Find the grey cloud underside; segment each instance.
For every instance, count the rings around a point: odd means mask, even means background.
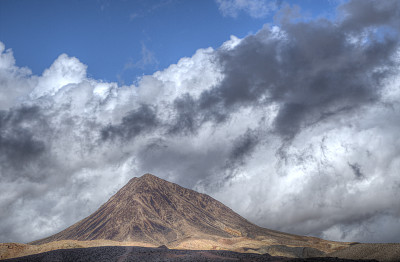
[[[14,175],[10,171],[18,172],[18,176],[25,176],[33,179],[37,174],[30,174],[32,165],[40,165],[41,158],[46,151],[46,147],[45,142],[35,137],[35,131],[42,130],[46,127],[46,120],[41,116],[39,107],[22,107],[12,111],[0,111],[0,168],[2,176],[10,176]]]
[[[169,129],[167,133],[174,134],[194,134],[201,124],[198,118],[198,109],[195,100],[188,94],[186,94],[181,97],[174,100],[174,107],[177,113],[175,118],[172,122],[172,124]]]
[[[229,156],[229,161],[232,163],[239,163],[239,164],[245,161],[246,156],[248,156],[252,154],[250,153],[254,150],[258,143],[259,139],[257,132],[254,130],[248,129],[244,134],[240,136],[234,141],[232,150]]]
[[[122,119],[121,123],[117,125],[109,125],[101,130],[101,136],[103,140],[116,139],[114,138],[118,137],[124,140],[130,140],[141,134],[143,132],[148,132],[157,127],[158,126],[158,122],[155,110],[148,105],[141,105],[138,109],[130,112],[125,116]]]
[[[372,0],[357,0],[355,1],[350,1],[339,7],[340,10],[344,13],[344,17],[341,23],[341,28],[348,31],[353,31],[358,32],[363,30],[367,27],[376,26],[386,26],[393,27],[398,30],[399,28],[400,3],[396,0],[388,0],[378,3]]]
[[[257,224],[274,229],[340,240],[357,241],[399,241],[400,208],[399,197],[400,142],[398,138],[400,110],[400,85],[396,77],[399,71],[399,43],[400,5],[398,1],[366,1],[348,1],[339,7],[337,20],[320,19],[307,21],[292,20],[292,11],[282,10],[279,17],[279,28],[268,26],[228,47],[224,45],[216,50],[204,50],[161,72],[143,78],[138,86],[120,87],[85,77],[85,65],[64,55],[41,77],[7,75],[7,84],[28,82],[27,88],[21,87],[25,101],[0,112],[0,241],[29,241],[52,234],[72,224],[94,210],[133,176],[148,172],[185,186],[211,194]],[[60,72],[72,72],[67,80]],[[30,91],[35,84],[34,94],[29,97]],[[63,86],[56,86],[60,77]]]
[[[361,179],[365,176],[364,175],[359,164],[355,163],[354,164],[348,163],[349,167],[353,170],[354,174],[357,177],[355,178]]]
[[[224,69],[225,77],[220,86],[216,87],[212,93],[205,93],[202,97],[203,103],[210,107],[222,105],[227,108],[238,106],[253,106],[258,104],[274,102],[278,103],[280,107],[275,123],[276,132],[283,136],[294,136],[302,126],[313,123],[325,115],[360,106],[378,99],[380,90],[376,87],[392,72],[393,56],[398,47],[397,37],[381,41],[371,38],[365,46],[349,43],[345,31],[340,30],[337,25],[327,21],[320,20],[308,23],[284,24],[282,28],[286,34],[285,39],[276,39],[270,35],[269,29],[262,30],[256,36],[250,36],[243,40],[233,52],[220,51],[219,57]]]

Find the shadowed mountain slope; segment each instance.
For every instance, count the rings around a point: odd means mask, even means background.
[[[199,193],[164,180],[150,174],[146,174],[139,178],[133,178],[121,189],[96,211],[91,215],[68,228],[50,237],[32,242],[31,244],[42,244],[54,241],[70,239],[75,240],[88,240],[105,239],[117,241],[138,241],[158,245],[167,244],[176,246],[180,243],[184,243],[188,239],[202,239],[217,240],[223,238],[232,238],[251,239],[261,241],[267,245],[285,245],[317,248],[325,252],[331,252],[348,245],[344,243],[333,242],[311,237],[298,236],[262,228],[251,223],[218,201],[207,195]]]

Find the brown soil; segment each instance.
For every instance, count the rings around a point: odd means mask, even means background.
[[[4,261],[11,262],[29,262],[46,261],[69,262],[108,262],[113,261],[117,262],[144,261],[160,261],[173,262],[178,261],[203,262],[241,261],[245,262],[270,261],[293,261],[304,262],[304,261],[352,262],[356,260],[350,260],[335,258],[292,259],[267,255],[239,253],[227,251],[214,251],[174,250],[158,248],[130,247],[108,247],[79,248],[75,249],[62,249],[29,256],[11,259]],[[360,260],[359,262],[366,260]]]
[[[37,254],[54,250],[63,249],[85,248],[89,247],[110,246],[135,246],[152,247],[156,246],[147,243],[133,242],[120,242],[108,240],[79,241],[73,240],[62,240],[39,245],[33,245],[14,243],[0,243],[0,260],[3,259],[12,258],[30,255]]]
[[[345,249],[335,252],[328,254],[328,256],[343,258],[360,259],[375,259],[379,261],[391,261],[396,262],[400,261],[400,243],[392,244],[368,244],[364,243],[362,244],[355,244]]]

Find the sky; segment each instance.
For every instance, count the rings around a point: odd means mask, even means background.
[[[107,1],[45,1],[1,0],[0,5],[0,242],[29,242],[58,232],[89,215],[132,178],[148,173],[212,196],[257,225],[290,233],[320,237],[331,240],[369,242],[400,242],[400,80],[400,2],[396,0],[302,1],[235,0]]]
[[[40,1],[20,0],[15,1],[3,0],[0,5],[0,38],[7,48],[12,48],[18,65],[30,68],[34,74],[39,75],[62,53],[79,58],[81,62],[89,66],[87,72],[90,77],[105,81],[117,82],[121,84],[130,84],[142,76],[154,73],[178,62],[179,58],[192,56],[197,49],[210,47],[217,48],[232,35],[242,37],[258,31],[267,22],[272,22],[275,9],[284,4],[280,2],[272,2],[267,4],[262,1],[255,1],[253,5],[247,4],[228,5],[229,1],[214,2],[213,0],[200,1],[194,0],[137,0],[131,1],[119,0],[115,1],[103,0]],[[327,1],[307,0],[303,2],[309,15],[316,15],[334,9],[335,5]]]

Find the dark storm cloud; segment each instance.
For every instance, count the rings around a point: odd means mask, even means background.
[[[208,101],[208,99],[219,100],[218,96],[213,95],[207,91],[201,94],[203,95],[198,100],[194,99],[190,94],[185,94],[175,99],[173,103],[175,115],[174,115],[171,123],[167,123],[168,129],[168,134],[173,135],[185,135],[196,134],[199,128],[206,122],[212,122],[216,124],[222,123],[228,119],[230,114],[225,107],[213,104],[213,101]]]
[[[257,134],[255,130],[248,129],[244,135],[240,136],[233,142],[233,146],[229,156],[229,161],[232,163],[238,164],[243,163],[246,157],[250,156],[258,144],[260,139]]]
[[[324,118],[377,100],[380,94],[379,85],[392,71],[395,61],[394,55],[399,46],[397,34],[380,32],[356,43],[349,40],[353,30],[347,24],[356,26],[358,31],[374,26],[386,25],[391,26],[395,23],[387,23],[391,21],[400,22],[398,1],[353,1],[342,7],[347,14],[344,20],[338,24],[324,19],[295,23],[288,19],[281,19],[282,37],[277,37],[270,28],[264,28],[255,35],[251,35],[242,40],[233,50],[220,49],[217,54],[217,58],[223,69],[224,77],[221,84],[210,90],[203,92],[198,102],[199,108],[208,120],[225,121],[236,107],[253,106],[274,102],[279,103],[279,111],[275,123],[275,130],[284,137],[293,137],[301,128]],[[362,11],[354,11],[360,8],[367,13],[365,19]],[[185,119],[191,119],[187,114]]]
[[[258,135],[258,130],[247,129],[245,133],[239,136],[232,141],[232,145],[228,154],[227,159],[225,165],[221,170],[224,174],[223,178],[220,183],[228,182],[235,177],[239,169],[246,164],[246,160],[251,157],[252,154],[261,141],[262,138]],[[211,182],[205,183],[203,184],[209,188],[215,188],[222,185],[215,185],[215,181]]]
[[[221,84],[209,91],[203,92],[200,98],[200,108],[207,111],[214,112],[220,112],[224,113],[228,112],[238,105],[254,105],[265,91],[269,84],[266,80],[273,81],[278,77],[279,71],[274,58],[275,54],[275,47],[279,41],[269,38],[267,42],[259,41],[258,36],[249,36],[242,40],[241,44],[232,50],[220,50],[218,53],[218,60],[223,67],[223,71],[225,76]]]
[[[339,10],[343,13],[343,20],[340,27],[347,31],[358,31],[363,30],[367,27],[374,26],[392,26],[400,28],[400,2],[397,0],[387,0],[383,1],[365,0],[353,0],[340,6]]]
[[[365,177],[362,171],[361,166],[357,163],[348,163],[349,166],[352,170],[354,174],[357,179],[361,179]]]
[[[198,110],[196,101],[188,94],[184,94],[184,95],[174,100],[174,108],[177,113],[172,124],[170,125],[168,133],[171,134],[194,134],[197,130],[199,128],[200,122],[198,118],[198,113],[197,115]]]
[[[45,142],[35,137],[35,132],[40,129],[47,125],[38,107],[22,107],[15,109],[11,109],[8,111],[0,111],[0,166],[2,176],[9,176],[14,173],[10,170],[18,171],[21,175],[25,173],[21,170],[28,168],[30,164],[34,164],[46,151],[46,147]],[[32,177],[35,174],[31,174]]]
[[[101,130],[101,136],[103,140],[106,140],[118,138],[125,140],[130,140],[134,138],[144,132],[149,131],[157,127],[158,123],[156,114],[156,110],[148,105],[144,104],[137,109],[130,112],[125,116],[122,119],[121,123],[117,125],[109,125]]]

